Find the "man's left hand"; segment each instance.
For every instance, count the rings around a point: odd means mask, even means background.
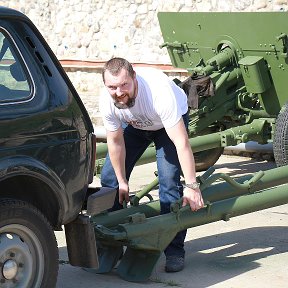
[[[196,211],[204,207],[204,203],[201,192],[199,188],[195,189],[190,189],[192,188],[185,187],[183,193],[183,205],[181,206],[186,206],[188,203],[192,211]]]

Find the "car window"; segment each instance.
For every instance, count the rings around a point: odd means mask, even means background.
[[[29,100],[31,96],[31,91],[30,86],[28,80],[29,78],[25,69],[17,53],[15,53],[16,50],[13,43],[4,32],[0,30],[0,104],[10,103],[17,103]]]

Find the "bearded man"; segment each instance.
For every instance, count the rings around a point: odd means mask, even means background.
[[[203,199],[196,178],[194,158],[187,134],[188,114],[187,96],[184,91],[171,80],[160,70],[149,68],[134,70],[132,65],[124,58],[113,58],[104,64],[102,75],[105,88],[105,93],[100,98],[100,110],[107,135],[108,154],[101,173],[101,185],[106,187],[117,188],[118,193],[112,210],[121,209],[124,200],[129,203],[129,178],[136,162],[153,141],[155,145],[158,175],[159,179],[159,194],[161,214],[170,213],[170,205],[183,196],[183,206],[190,205],[192,211],[196,211],[204,206]],[[166,261],[165,272],[176,272],[183,269],[185,255],[184,244],[186,230],[178,233],[165,250]],[[185,179],[184,190],[180,180],[182,170]]]

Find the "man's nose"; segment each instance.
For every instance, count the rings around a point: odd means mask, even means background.
[[[122,91],[121,87],[117,87],[116,92],[116,96],[119,97],[123,95],[123,91]]]

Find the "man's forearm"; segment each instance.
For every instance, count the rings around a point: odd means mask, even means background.
[[[194,157],[191,149],[190,146],[178,151],[177,149],[178,158],[180,163],[180,164],[185,180],[186,183],[191,183],[196,182],[196,174]]]
[[[123,182],[127,183],[126,176],[125,164],[126,152],[125,148],[124,139],[117,139],[117,141],[116,142],[113,138],[111,139],[107,138],[107,140],[108,150],[111,162],[118,181],[119,183],[123,183]]]
[[[125,162],[126,156],[126,152],[124,140],[122,134],[118,133],[118,137],[111,137],[107,137],[108,151],[109,151],[110,159],[116,175],[118,183],[119,193],[119,202],[122,206],[123,201],[129,202],[129,189],[128,182],[126,178]],[[117,134],[113,134],[115,135],[117,136]]]

